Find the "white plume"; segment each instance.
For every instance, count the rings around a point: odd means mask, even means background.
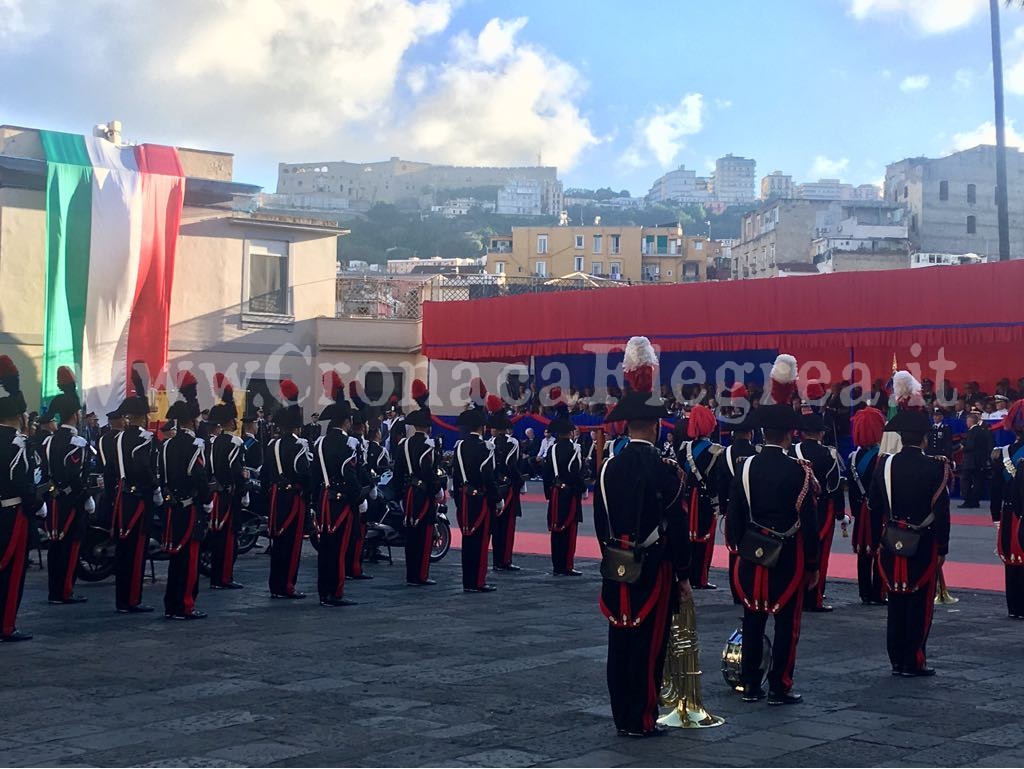
[[[897,371],[893,376],[893,394],[897,401],[906,401],[915,395],[919,395],[922,391],[922,384],[908,371]]]
[[[643,366],[656,366],[658,361],[654,348],[647,337],[641,336],[634,336],[629,339],[625,348],[623,366],[623,371],[632,371]]]
[[[776,359],[770,372],[770,378],[776,382],[783,384],[794,382],[797,378],[798,371],[796,358],[788,354],[779,354]]]

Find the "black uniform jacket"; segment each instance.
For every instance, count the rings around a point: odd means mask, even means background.
[[[1000,522],[997,549],[1001,560],[1008,565],[1024,566],[1024,542],[1021,522],[1024,509],[1021,493],[1024,488],[1024,439],[1018,438],[1012,445],[996,449],[992,455],[991,502],[990,508],[993,520]]]
[[[37,491],[35,480],[35,452],[29,448],[27,437],[12,427],[0,426],[0,515],[6,516],[20,513],[31,516],[42,507],[44,501]],[[5,547],[7,543],[0,543],[0,548]]]
[[[205,516],[199,509],[211,500],[210,478],[205,458],[205,442],[190,431],[181,428],[174,437],[164,442],[158,449],[158,463],[159,475],[163,480],[164,512],[165,516],[162,543],[165,550],[172,553],[177,552],[193,538],[201,540],[205,534],[207,522]]]
[[[346,433],[337,427],[332,427],[317,440],[313,450],[314,460],[314,483],[319,491],[314,519],[316,527],[320,533],[334,534],[339,528],[347,523],[364,499],[363,486],[356,468],[357,457],[350,444]]]
[[[849,481],[847,490],[850,511],[854,519],[852,548],[859,555],[872,555],[875,551],[875,543],[879,541],[880,531],[873,527],[874,523],[868,505],[868,494],[879,458],[879,445],[857,448],[849,457]]]
[[[943,459],[928,456],[917,447],[904,447],[899,453],[881,458],[876,466],[868,496],[874,528],[881,534],[884,525],[910,524],[916,526],[929,523],[922,531],[918,548],[912,557],[896,555],[883,548],[879,551],[879,567],[887,591],[898,593],[914,592],[929,581],[935,574],[938,555],[945,556],[948,551],[950,528],[949,499],[947,488],[949,477],[949,466]],[[886,464],[891,462],[891,501],[885,480]]]
[[[780,534],[786,534],[778,560],[771,570],[740,558],[733,573],[734,585],[745,607],[755,611],[774,613],[792,600],[806,574],[819,570],[820,543],[816,533],[815,482],[812,466],[787,455],[779,446],[766,444],[758,454],[742,460],[731,489],[726,522],[726,539],[729,544],[738,548],[747,529],[769,529]],[[744,472],[748,474],[750,490],[749,504],[743,481]]]
[[[508,512],[511,504],[518,495],[524,481],[520,466],[520,448],[519,443],[513,436],[501,435],[494,438],[496,464],[503,483],[508,488],[505,492],[505,508],[504,512]],[[517,515],[521,515],[521,507],[513,512]]]
[[[614,627],[633,627],[644,621],[656,604],[659,596],[671,581],[688,579],[691,549],[686,516],[685,481],[680,479],[677,465],[664,461],[655,447],[647,441],[631,440],[627,446],[602,465],[594,503],[594,525],[602,550],[608,541],[643,543],[656,531],[660,533],[647,550],[639,579],[632,584],[603,580],[600,602],[601,610]]]
[[[444,478],[437,473],[438,458],[432,441],[425,433],[417,432],[407,438],[403,438],[398,445],[398,453],[394,460],[395,476],[403,495],[403,510],[407,527],[421,524],[433,525],[436,511],[435,496],[444,483]]]
[[[722,459],[724,451],[723,447],[706,437],[682,443],[677,451],[678,460],[686,472],[689,491],[689,537],[696,542],[704,542],[710,540],[714,533],[720,492]]]
[[[498,496],[495,474],[495,463],[493,452],[478,434],[469,433],[467,437],[456,443],[453,465],[453,482],[458,520],[463,535],[472,535],[476,533],[497,502]]]
[[[80,534],[87,525],[87,517],[82,509],[86,497],[87,475],[92,450],[85,438],[81,437],[74,428],[62,425],[54,434],[46,438],[43,444],[43,474],[49,481],[50,486],[49,507],[45,525],[46,530],[51,539],[63,539],[74,527]]]
[[[835,448],[823,446],[819,441],[805,439],[794,445],[790,452],[793,456],[811,462],[818,488],[816,497],[817,519],[817,531],[820,538],[831,536],[835,520],[843,519],[845,498],[842,483],[844,478],[842,462]]]
[[[747,439],[737,439],[725,449],[719,460],[720,466],[718,473],[718,486],[719,510],[727,511],[733,481],[740,467],[740,462],[743,458],[755,455],[757,451],[756,447]],[[734,553],[736,543],[727,542],[727,547]]]
[[[545,487],[548,500],[548,525],[550,530],[556,532],[565,531],[573,521],[580,522],[582,514],[581,499],[585,486],[581,449],[577,444],[567,439],[559,439],[551,447],[545,459]]]
[[[311,475],[312,459],[307,442],[288,432],[268,445],[261,474],[270,488],[270,516],[269,527],[271,536],[280,536],[296,517],[303,515],[303,508],[308,502],[314,490]]]

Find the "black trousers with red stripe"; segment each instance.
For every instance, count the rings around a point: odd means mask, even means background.
[[[891,591],[888,595],[887,648],[891,665],[910,670],[926,667],[926,645],[931,629],[936,589],[936,580],[934,576],[914,593],[895,593]]]
[[[405,526],[405,533],[406,582],[411,583],[423,582],[429,579],[430,565],[430,554],[433,544],[434,517],[429,515],[413,527]]]
[[[67,500],[58,499],[56,503],[59,511],[59,531],[63,533],[59,538],[50,540],[47,551],[48,589],[48,600],[53,601],[69,600],[73,595],[79,552],[87,525],[87,515],[79,505],[73,505]],[[51,498],[50,505],[55,502]]]
[[[1005,565],[1006,604],[1009,616],[1024,617],[1024,566],[1017,566]]]
[[[295,590],[305,526],[305,517],[306,507],[300,493],[281,491],[275,495],[274,528],[271,543],[269,583],[270,592],[274,595],[291,595]],[[287,523],[278,534],[276,527]]]
[[[790,600],[773,615],[763,612],[758,612],[745,608],[742,625],[742,660],[741,673],[743,682],[756,688],[761,682],[760,667],[763,655],[763,642],[769,616],[774,616],[774,636],[772,650],[772,668],[768,678],[770,691],[785,692],[792,688],[805,593],[798,589]]]
[[[22,598],[27,564],[28,548],[28,532],[32,524],[30,516],[22,512],[20,506],[0,508],[0,635],[11,635],[16,629],[16,617]]]
[[[867,602],[882,602],[884,594],[884,589],[877,558],[874,554],[868,555],[857,553],[857,562],[858,586],[861,600]]]
[[[691,560],[694,570],[694,585],[701,586],[705,586],[709,585],[709,573],[714,550],[715,533],[713,529],[710,539],[706,541],[691,541]]]
[[[823,536],[819,531],[820,553],[820,576],[815,588],[807,591],[805,598],[805,605],[821,608],[824,604],[824,599],[826,584],[826,579],[835,529],[835,520],[832,513],[832,506],[829,505],[827,513],[831,522],[826,528],[826,532]]]
[[[346,553],[346,574],[355,577],[360,577],[363,573],[362,563],[366,531],[366,525],[362,514],[355,510],[352,515],[351,531],[348,542]]]
[[[239,505],[235,499],[230,499],[225,495],[220,495],[217,504],[221,506],[229,505],[228,509],[218,510],[219,518],[223,520],[222,528],[216,530],[211,526],[202,546],[210,551],[211,573],[210,581],[212,586],[226,585],[234,581],[233,572],[237,549],[237,512]]]
[[[486,578],[488,567],[487,551],[490,538],[491,515],[483,515],[483,521],[473,534],[462,534],[462,561],[463,585],[465,589],[481,589],[486,583]]]
[[[737,566],[738,554],[730,549],[729,554],[729,584],[733,602],[736,605],[742,605],[742,601],[733,579],[733,574]]]
[[[191,537],[169,560],[164,600],[165,614],[181,616],[194,612],[198,595],[198,566],[200,543]]]
[[[503,568],[512,565],[512,561],[516,524],[517,513],[520,508],[519,497],[520,489],[513,489],[508,494],[502,515],[495,518],[492,531],[492,552],[493,564],[495,568]]]
[[[671,623],[672,608],[670,598],[674,584],[669,580],[651,613],[638,626],[626,628],[609,627],[608,643],[607,680],[613,717],[617,730],[637,733],[653,731],[658,715],[658,701]]]
[[[551,554],[553,569],[555,573],[571,571],[574,567],[574,560],[577,542],[578,522],[574,516],[564,531],[551,531]]]
[[[318,592],[321,600],[333,598],[340,599],[344,597],[346,574],[346,555],[351,534],[351,514],[348,519],[340,524],[332,534],[325,527],[320,534],[317,566],[318,572],[317,578]]]
[[[141,604],[145,560],[149,536],[149,511],[146,502],[125,494],[120,501],[123,525],[128,525],[139,504],[144,506],[136,521],[122,538],[119,528],[121,524],[115,515],[115,579],[116,605],[118,609],[126,609]]]

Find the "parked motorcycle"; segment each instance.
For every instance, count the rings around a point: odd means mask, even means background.
[[[401,493],[391,471],[386,471],[379,479],[377,504],[370,507],[368,514],[373,514],[373,519],[368,519],[364,555],[367,560],[374,561],[386,560],[392,564],[392,548],[404,548],[405,542],[404,514],[399,499]],[[451,526],[447,513],[447,506],[443,503],[438,503],[432,541],[430,560],[435,563],[441,560],[448,554],[451,547]]]
[[[367,512],[367,527],[363,555],[364,559],[373,562],[385,561],[392,563],[392,548],[404,548],[405,540],[404,516],[399,499],[400,491],[392,473],[389,469],[379,477],[377,486],[378,498],[370,502]],[[447,506],[443,503],[438,503],[430,558],[432,562],[438,562],[446,556],[451,548],[451,525],[447,513]],[[312,524],[314,511],[307,516],[307,533],[311,544],[318,550],[319,538]]]

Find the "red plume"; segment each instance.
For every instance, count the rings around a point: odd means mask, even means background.
[[[187,387],[197,385],[197,381],[194,375],[188,370],[183,370],[178,372],[177,381],[177,389],[180,390]]]
[[[299,393],[298,388],[294,381],[287,379],[283,379],[280,384],[280,390],[281,394],[286,401],[290,403],[296,403],[298,399]]]
[[[66,366],[59,366],[57,373],[57,385],[60,390],[67,392],[74,389],[76,385],[76,380],[74,374],[70,368]]]
[[[749,394],[748,389],[740,382],[735,383],[729,388],[728,393],[729,397],[733,399],[749,399]]]
[[[480,377],[475,377],[470,381],[469,392],[470,400],[479,406],[483,404],[488,393],[488,390]]]
[[[706,406],[698,404],[691,409],[687,425],[687,434],[690,439],[696,439],[711,435],[717,425],[717,420],[712,410]]]
[[[337,371],[332,369],[323,373],[322,381],[325,396],[332,401],[337,401],[339,393],[344,393],[344,383]]]
[[[549,390],[549,399],[553,405],[558,404],[561,400],[562,396],[562,392],[560,386],[552,386]]]
[[[18,375],[19,372],[16,366],[8,355],[0,355],[0,377],[8,377]]]
[[[429,391],[425,381],[415,378],[411,386],[411,392],[413,400],[422,408],[426,405],[425,404],[429,398]]]
[[[500,411],[504,409],[504,404],[500,396],[493,394],[489,394],[487,397],[485,406],[487,411],[492,414],[498,413]]]
[[[885,423],[885,417],[880,410],[873,407],[865,407],[854,414],[852,421],[852,439],[855,445],[861,447],[873,446],[881,441]]]
[[[804,388],[804,398],[806,401],[815,402],[821,400],[825,395],[825,389],[823,385],[820,381],[809,381]]]

